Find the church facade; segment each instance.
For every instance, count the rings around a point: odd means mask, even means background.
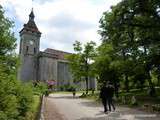
[[[63,85],[71,85],[73,84],[72,75],[70,72],[68,62],[65,58],[65,56],[71,54],[71,53],[66,52],[58,50],[47,48],[46,50],[42,51],[39,50],[40,45],[40,41],[41,33],[35,23],[34,18],[35,17],[33,11],[33,9],[29,15],[29,21],[27,22],[19,33],[20,33],[20,46],[19,53],[21,65],[20,64],[19,72],[18,76],[20,80],[25,81],[31,81],[29,80],[36,81],[41,81],[54,80],[57,87],[57,88]],[[89,83],[89,88],[95,88],[96,86],[95,80],[93,78]],[[79,83],[79,84],[82,89],[85,88],[85,83],[83,82]]]

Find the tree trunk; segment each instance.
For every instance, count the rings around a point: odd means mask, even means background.
[[[119,96],[119,85],[117,84],[120,84],[115,82],[114,85],[115,90],[115,94],[118,99]]]
[[[149,73],[147,73],[149,77],[148,77],[147,81],[148,80],[150,90],[149,91],[149,95],[153,97],[156,95],[155,88],[153,82],[151,81],[151,77],[149,71],[147,72]]]
[[[129,92],[129,84],[128,75],[125,74],[125,88],[126,92]]]
[[[153,84],[151,80],[150,72],[150,68],[148,64],[147,68],[146,72],[147,72],[148,77],[147,81],[148,80],[150,90],[149,91],[149,95],[153,97],[156,95],[155,89]],[[145,45],[144,48],[144,54],[147,55],[147,49]]]
[[[140,90],[143,91],[144,85],[144,83],[140,83]]]
[[[88,82],[89,70],[89,64],[87,58],[85,61],[85,67],[86,73],[85,77],[86,85],[86,94],[88,94]]]
[[[157,80],[157,86],[160,86],[160,66],[158,66],[158,74],[157,78],[158,82]]]
[[[158,81],[157,80],[157,85],[160,86],[160,75],[158,75],[157,79]]]
[[[86,94],[88,94],[88,76],[85,77],[86,85]]]
[[[126,92],[129,92],[129,83],[128,76],[125,71],[124,75],[125,79],[124,77],[125,81],[125,88]],[[122,50],[123,60],[126,61],[126,59],[125,50]]]

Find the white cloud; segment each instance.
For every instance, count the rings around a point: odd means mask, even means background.
[[[63,50],[70,52],[73,52],[72,44],[73,44],[75,40],[79,40],[83,43],[87,43],[85,42],[92,40],[99,44],[100,42],[100,37],[97,33],[99,23],[98,23],[101,16],[104,11],[109,10],[110,6],[115,4],[121,0],[44,0],[34,0],[33,4],[34,8],[35,17],[35,21],[39,29],[42,33],[41,42],[41,50],[45,49],[46,48],[51,48]],[[28,16],[31,10],[32,6],[32,1],[30,0],[3,0],[2,3],[2,7],[3,5],[6,10],[8,6],[14,8],[14,11],[10,11],[6,14],[10,17],[11,14],[13,14],[18,22],[17,24],[21,24],[21,25],[27,22],[28,20]],[[18,27],[19,31],[23,26],[21,26],[21,28]]]

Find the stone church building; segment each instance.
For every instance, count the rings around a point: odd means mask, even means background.
[[[38,80],[43,81],[52,80],[56,81],[56,86],[58,87],[62,85],[68,84],[69,85],[73,84],[72,76],[70,72],[68,62],[65,58],[66,55],[71,54],[71,53],[66,52],[58,50],[47,48],[46,50],[42,51],[39,50],[40,45],[40,41],[41,33],[35,23],[34,18],[35,17],[33,11],[33,9],[29,15],[29,19],[26,25],[25,23],[24,26],[20,32],[20,47],[19,51],[20,61],[21,63],[19,71],[19,75],[18,75],[20,80],[27,81],[31,80],[34,81]],[[89,88],[95,88],[95,81],[93,78],[89,83]],[[79,87],[84,88],[85,86],[85,82],[82,82],[78,84],[81,86]]]

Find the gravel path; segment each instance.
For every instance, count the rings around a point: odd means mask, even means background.
[[[160,116],[159,115],[146,113],[145,112],[134,109],[132,109],[125,107],[117,107],[115,112],[112,112],[108,114],[104,114],[103,111],[103,107],[97,103],[94,102],[94,101],[83,99],[82,99],[77,98],[79,97],[73,98],[71,94],[51,94],[49,97],[45,98],[45,112],[44,117],[45,115],[45,120],[160,120]]]

